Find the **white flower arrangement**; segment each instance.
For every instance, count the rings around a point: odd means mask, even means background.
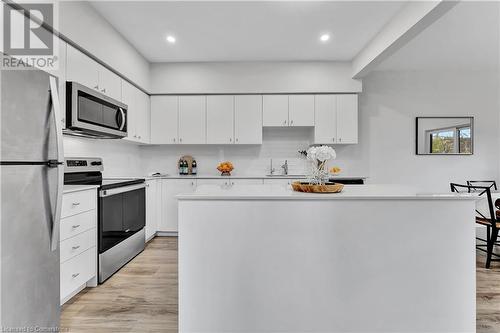
[[[323,145],[321,146],[316,146],[310,147],[307,151],[307,159],[312,162],[311,174],[308,181],[312,184],[324,184],[328,179],[328,172],[326,169],[326,163],[331,159],[336,159],[336,153],[334,149],[329,146]]]

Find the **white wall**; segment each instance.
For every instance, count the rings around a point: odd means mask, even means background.
[[[151,68],[151,93],[275,93],[284,92],[288,93],[299,92],[360,92],[362,87],[361,81],[351,79],[351,63],[334,62],[216,62],[188,63],[152,63]]]
[[[79,138],[68,136],[64,136],[64,151],[65,157],[99,157],[103,158],[104,170],[103,175],[106,177],[119,177],[123,176],[136,177],[141,176],[144,174],[140,156],[141,152],[138,145],[133,144],[124,140],[99,140],[83,138]]]
[[[63,34],[82,47],[144,89],[149,90],[149,64],[143,56],[116,30],[87,2],[81,1],[59,1],[59,26],[58,30]]]
[[[364,79],[364,90],[360,99],[360,145],[347,147],[342,155],[352,163],[357,161],[369,170],[370,181],[376,183],[409,184],[424,190],[449,191],[449,181],[463,182],[468,179],[498,179],[498,149],[499,131],[498,92],[498,73],[494,71],[474,72],[403,71],[389,72],[374,72]],[[474,140],[474,154],[470,156],[415,156],[415,116],[441,116],[474,116],[475,135]]]
[[[456,72],[418,71],[372,72],[364,81],[364,91],[360,96],[359,145],[335,146],[338,158],[329,164],[340,166],[345,176],[369,176],[369,183],[412,184],[423,191],[448,191],[450,181],[462,182],[468,179],[498,179],[499,172],[498,151],[500,120],[498,109],[498,73],[494,71],[475,72],[471,71]],[[286,158],[290,162],[290,173],[303,173],[306,165],[296,151],[306,148],[312,141],[312,128],[265,128],[263,134],[263,144],[252,146],[222,145],[140,146],[125,142],[65,138],[66,155],[103,156],[106,165],[105,176],[144,175],[150,172],[164,172],[175,174],[177,161],[183,154],[191,154],[197,159],[200,174],[217,175],[216,164],[224,160],[234,161],[236,175],[266,174],[269,170],[269,160],[273,157],[275,168],[280,172],[280,166]],[[419,156],[415,154],[415,116],[474,116],[475,133],[474,142],[474,154],[470,156]]]

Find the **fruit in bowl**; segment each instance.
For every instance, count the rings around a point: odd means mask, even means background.
[[[234,168],[233,164],[229,161],[224,161],[226,162],[222,162],[217,166],[217,170],[221,172],[222,175],[227,175],[229,176]]]
[[[336,175],[340,174],[342,170],[340,167],[339,167],[333,166],[335,167],[330,168],[330,170],[329,170],[331,174]]]

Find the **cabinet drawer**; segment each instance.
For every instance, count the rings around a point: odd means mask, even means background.
[[[94,247],[67,261],[61,264],[60,277],[60,287],[61,299],[66,297],[80,286],[96,275],[96,249]]]
[[[96,215],[97,213],[95,209],[75,215],[71,216],[61,219],[60,228],[60,236],[61,242],[69,238],[88,230],[93,228],[97,228]]]
[[[96,246],[96,229],[94,228],[87,231],[65,240],[60,243],[60,261],[64,262],[71,258],[76,256],[90,248]]]
[[[62,211],[61,216],[62,218],[73,215],[90,210],[96,208],[96,190],[90,190],[86,191],[83,191],[67,193],[63,195],[62,206]]]

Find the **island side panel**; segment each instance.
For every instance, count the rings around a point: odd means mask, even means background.
[[[444,200],[354,200],[179,200],[179,332],[265,332],[272,331],[295,332],[475,332],[475,280],[474,201]]]

